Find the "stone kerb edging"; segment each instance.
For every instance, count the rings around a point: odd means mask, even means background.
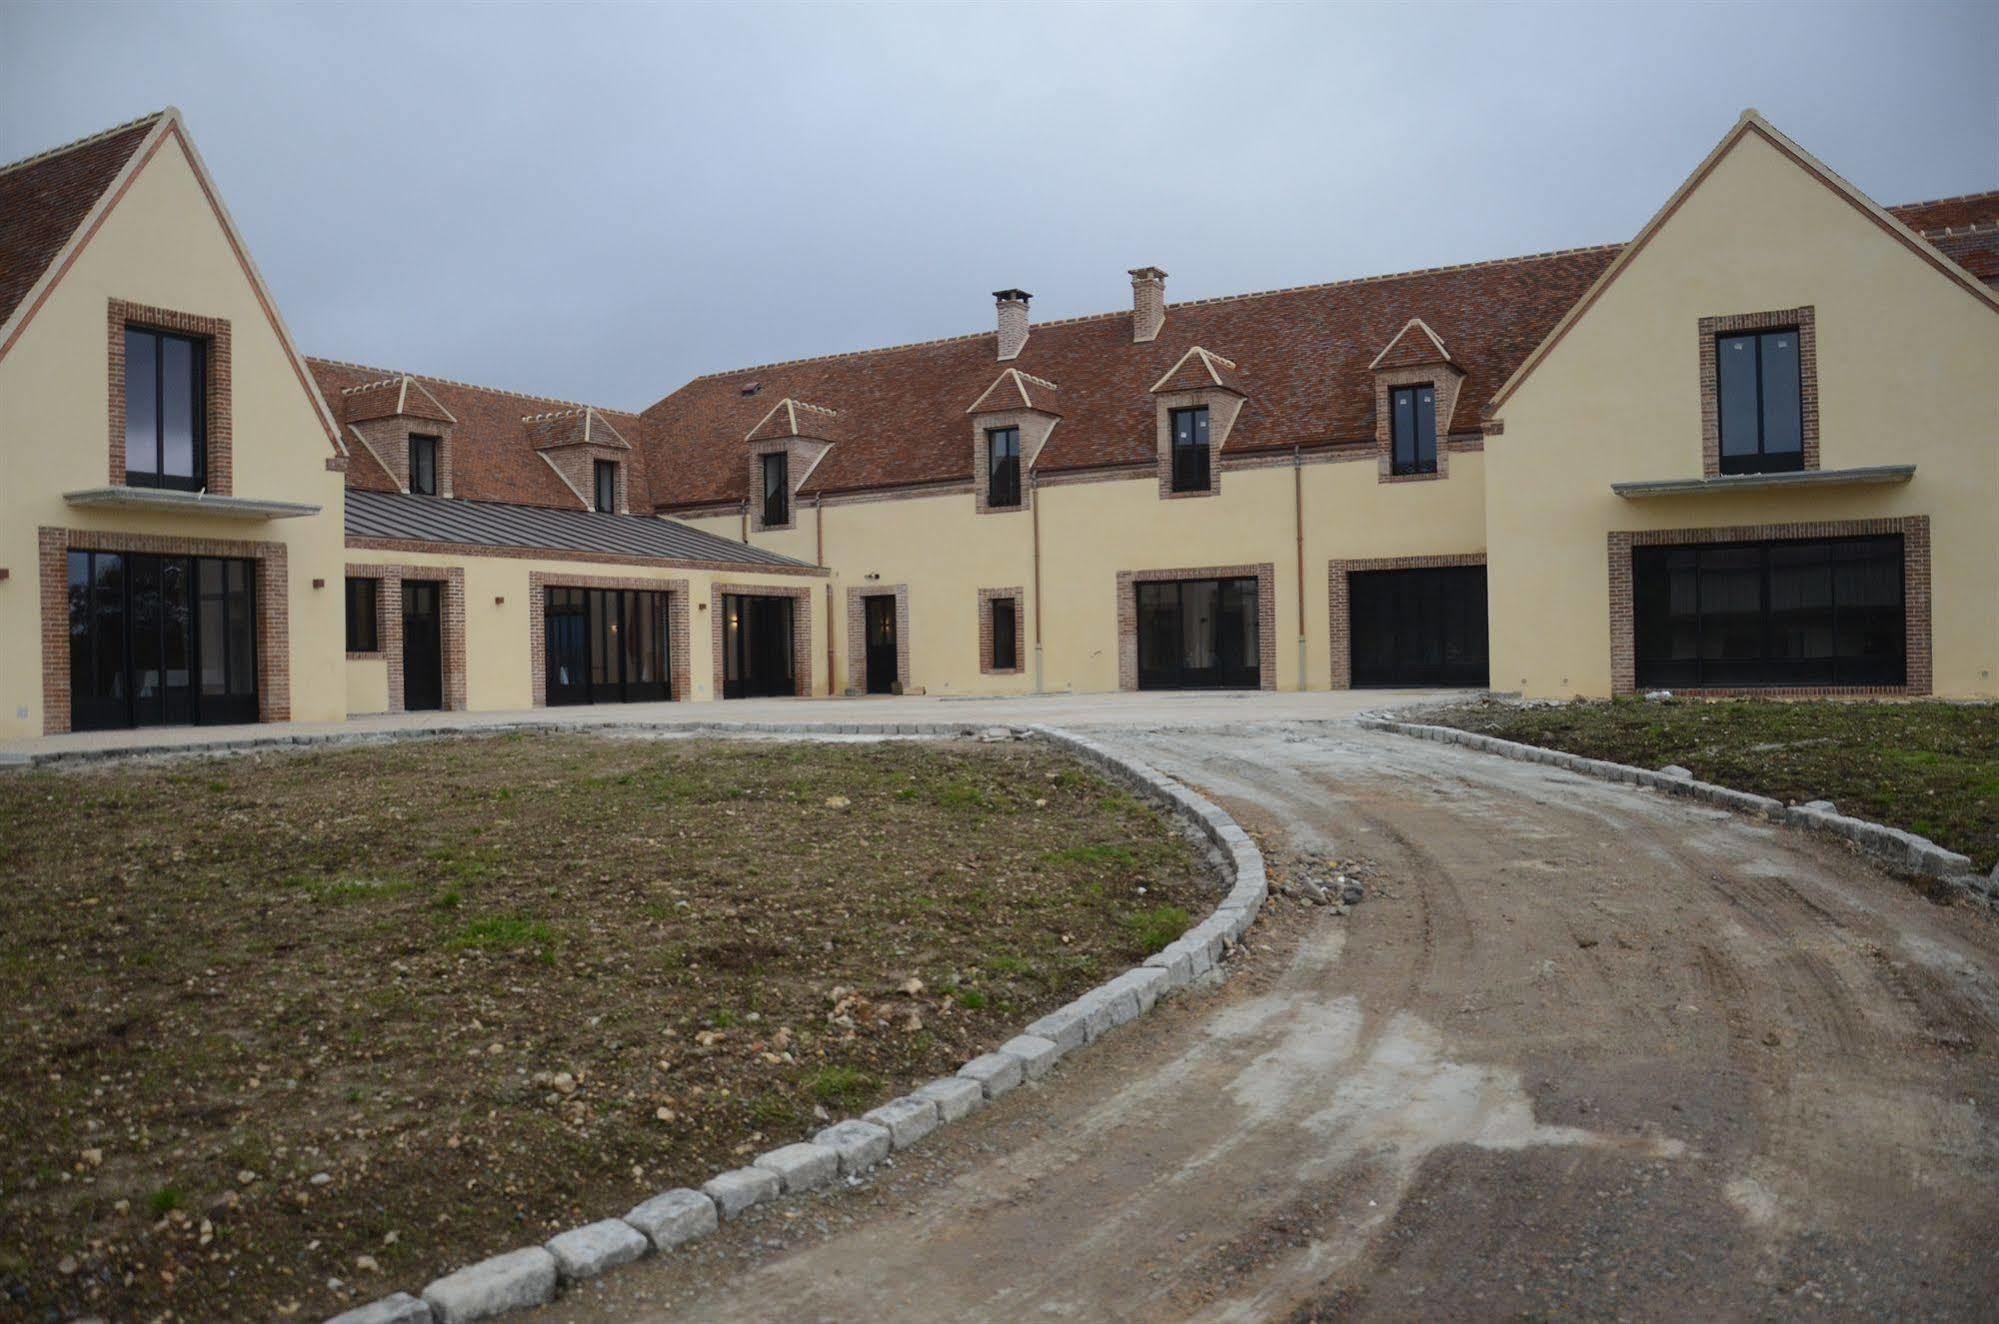
[[[1116,754],[1094,741],[1049,726],[1009,728],[1061,747],[1173,814],[1193,838],[1211,847],[1230,888],[1213,913],[1159,953],[1035,1021],[999,1048],[966,1062],[954,1076],[934,1080],[861,1116],[822,1128],[810,1141],[788,1144],[758,1156],[748,1166],[717,1174],[696,1189],[682,1188],[658,1194],[623,1215],[569,1230],[540,1245],[510,1251],[440,1277],[416,1295],[400,1292],[333,1317],[327,1324],[460,1324],[546,1303],[564,1286],[594,1277],[614,1267],[703,1237],[751,1207],[859,1173],[1051,1069],[1058,1060],[1145,1013],[1160,999],[1220,965],[1226,948],[1240,938],[1267,897],[1263,857],[1247,833],[1216,805],[1142,763]],[[704,724],[619,724],[613,732],[655,729],[702,734],[835,734],[968,735],[992,728],[951,724]],[[513,729],[589,730],[537,722]],[[487,727],[471,732],[452,727],[423,734],[465,733],[508,729]]]
[[[1546,764],[1595,778],[1646,787],[1850,841],[1865,853],[1891,868],[1940,881],[1965,893],[1972,900],[1999,910],[1999,867],[1989,876],[1978,873],[1969,857],[1942,848],[1923,836],[1839,813],[1830,802],[1818,801],[1791,807],[1778,800],[1707,783],[1676,772],[1655,771],[1516,742],[1456,728],[1365,716],[1355,719],[1361,727],[1476,749],[1520,761]]]

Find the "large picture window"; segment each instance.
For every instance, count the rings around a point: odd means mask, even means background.
[[[616,702],[662,701],[671,697],[668,594],[662,591],[550,587],[545,589],[544,617],[547,703],[551,705]]]
[[[124,333],[125,361],[125,469],[127,485],[196,491],[205,486],[206,452],[206,344],[200,339],[128,325]]]
[[[1210,424],[1208,407],[1204,406],[1171,410],[1169,419],[1171,434],[1172,491],[1177,492],[1204,492],[1210,490],[1211,483]]]
[[[1804,423],[1799,330],[1791,328],[1716,337],[1717,404],[1721,473],[1728,474],[1798,471],[1804,467]]]
[[[1433,474],[1437,472],[1435,390],[1431,383],[1390,388],[1391,473],[1395,475]]]
[[[987,503],[988,507],[1018,507],[1021,501],[1020,464],[1020,436],[1018,427],[989,429],[987,433],[988,461],[988,480]]]
[[[1637,686],[1711,688],[1787,686],[1899,686],[1907,683],[1903,540],[1901,535],[1836,539],[1645,547],[1632,549],[1635,679]]]
[[[67,556],[72,730],[175,724],[249,722],[259,718],[256,667],[254,563],[247,560],[76,550]]]

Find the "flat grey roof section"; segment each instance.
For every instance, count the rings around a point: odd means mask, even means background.
[[[1642,499],[1756,489],[1858,485],[1876,485],[1906,483],[1915,475],[1916,466],[1909,464],[1763,474],[1722,475],[1700,478],[1615,482],[1610,486],[1617,496],[1627,499]]]
[[[601,554],[794,570],[818,570],[808,563],[697,530],[669,519],[350,489],[345,494],[345,534],[348,539],[377,539]]]

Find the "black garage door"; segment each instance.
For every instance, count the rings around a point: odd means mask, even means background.
[[[1486,572],[1483,566],[1349,572],[1351,682],[1354,686],[1485,687],[1488,683]]]
[[[1899,686],[1906,680],[1903,539],[1896,536],[1636,548],[1632,552],[1635,681],[1640,687]]]

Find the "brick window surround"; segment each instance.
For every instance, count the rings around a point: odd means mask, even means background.
[[[386,618],[388,614],[380,576],[372,573],[354,574],[355,566],[349,565],[346,578],[372,580],[376,582],[375,605],[375,632],[376,648],[371,651],[346,651],[345,656],[348,661],[383,660],[387,628]],[[343,607],[346,600],[345,585],[343,580]]]
[[[1242,407],[1244,397],[1232,390],[1205,387],[1192,390],[1163,393],[1154,395],[1156,458],[1159,497],[1164,500],[1208,497],[1218,495],[1222,479],[1224,447]],[[1172,416],[1176,410],[1205,407],[1209,410],[1209,484],[1205,488],[1175,492],[1173,485],[1173,455]]]
[[[1276,690],[1275,574],[1273,562],[1242,565],[1116,572],[1119,689],[1132,692],[1138,689],[1138,657],[1136,584],[1151,582],[1254,577],[1258,581],[1259,689]]]
[[[230,322],[112,298],[107,312],[109,417],[108,480],[113,487],[126,484],[126,422],[127,406],[125,332],[128,326],[195,337],[205,341],[204,484],[207,491],[218,496],[233,496],[232,351]]]
[[[1717,338],[1729,334],[1797,327],[1801,392],[1802,468],[1808,471],[1820,469],[1819,404],[1816,358],[1815,310],[1813,305],[1784,310],[1699,319],[1699,379],[1702,438],[1702,470],[1704,478],[1720,475],[1719,403]]]
[[[1675,689],[1675,693],[1706,695],[1738,694],[1759,697],[1812,697],[1925,696],[1932,693],[1931,610],[1931,557],[1929,517],[1910,517],[1608,533],[1608,599],[1612,693],[1619,697],[1635,694],[1635,626],[1632,575],[1632,548],[1640,546],[1818,539],[1900,534],[1904,540],[1905,684],[1900,686],[1830,686],[1724,689]]]
[[[1025,673],[1024,663],[1027,652],[1024,589],[1016,586],[1003,588],[982,588],[978,590],[978,638],[980,673],[987,675],[1017,675]],[[1015,665],[1006,669],[994,665],[994,636],[991,605],[995,600],[1011,599],[1014,604],[1015,622]]]
[[[1032,465],[1057,420],[1053,416],[1030,410],[1016,410],[975,415],[973,419],[972,471],[975,514],[1010,514],[1029,510],[1033,500]],[[990,473],[988,433],[1010,427],[1019,431],[1019,500],[1015,505],[997,506],[989,503]]]
[[[290,720],[289,609],[288,553],[284,543],[194,538],[41,527],[38,533],[43,681],[44,735],[65,734],[71,730],[68,578],[67,555],[72,550],[250,559],[255,563],[257,678],[260,722],[280,722]]]
[[[1375,398],[1375,434],[1378,482],[1384,484],[1443,480],[1448,477],[1450,448],[1448,436],[1464,374],[1447,364],[1433,363],[1396,369],[1379,369],[1374,372]],[[1425,384],[1434,387],[1436,466],[1434,473],[1394,474],[1393,469],[1393,438],[1390,398],[1391,388]]]
[[[866,693],[865,598],[892,595],[896,604],[897,683],[901,692],[908,692],[911,686],[909,587],[905,584],[873,584],[847,588],[845,618],[845,635],[847,643],[847,687],[850,694]]]
[[[405,712],[402,589],[404,580],[443,583],[441,628],[443,651],[443,710],[463,712],[466,708],[466,605],[463,567],[350,563],[345,567],[347,577],[378,579],[378,655],[387,664],[388,712]]]
[[[798,519],[801,454],[799,448],[790,441],[781,439],[754,443],[749,446],[748,463],[750,472],[749,493],[749,527],[752,532],[781,531],[796,528]],[[786,523],[768,525],[764,520],[762,456],[773,453],[786,453],[786,478],[788,489],[786,496]]]
[[[793,631],[795,696],[810,697],[813,669],[811,602],[813,590],[809,587],[786,588],[755,584],[714,581],[711,585],[709,609],[712,639],[712,695],[718,699],[722,698],[725,675],[725,632],[723,606],[724,596],[732,594],[790,598],[793,602]]]
[[[1328,562],[1328,579],[1330,683],[1334,690],[1351,689],[1351,591],[1349,574],[1379,571],[1484,566],[1488,562],[1484,552],[1363,559],[1335,559]],[[1440,468],[1443,462],[1443,448],[1438,447]]]
[[[672,701],[683,701],[687,698],[690,659],[689,612],[689,585],[686,579],[656,579],[570,575],[565,573],[533,571],[529,575],[528,599],[531,666],[532,707],[547,707],[546,590],[552,588],[638,590],[668,593],[666,615],[668,638],[669,696]]]

